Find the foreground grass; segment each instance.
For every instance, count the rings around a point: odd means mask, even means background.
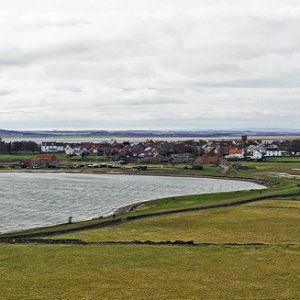
[[[0,277],[0,300],[69,299],[220,299],[300,299],[299,271],[300,259],[299,248],[291,247],[262,247],[258,248],[213,246],[209,247],[167,247],[137,246],[88,246],[0,245]]]

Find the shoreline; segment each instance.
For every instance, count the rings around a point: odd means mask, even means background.
[[[200,176],[196,175],[179,175],[175,174],[171,175],[163,174],[157,175],[157,176],[161,176],[179,177],[202,178],[207,179],[226,180],[230,180],[248,182],[255,183],[262,186],[263,188],[267,189],[273,185],[269,182],[267,181],[250,178],[249,179],[237,177],[232,178],[230,177],[216,176],[204,175]],[[154,200],[144,201],[140,201],[136,203],[126,205],[118,207],[112,214],[118,215],[131,212],[140,205],[144,203],[159,200],[157,199],[152,199]],[[138,175],[145,176],[156,176],[151,174],[140,174]],[[136,174],[127,174],[129,175],[134,175]],[[190,194],[185,195],[187,196]]]
[[[198,175],[190,174],[192,175],[182,174],[154,174],[149,172],[147,173],[140,173],[136,172],[132,173],[114,172],[94,172],[90,170],[70,171],[62,170],[64,171],[54,170],[10,170],[6,171],[2,170],[0,172],[1,174],[10,173],[23,173],[52,174],[76,174],[109,175],[119,175],[140,176],[169,177],[188,178],[192,178],[222,180],[240,181],[258,184],[263,188],[261,189],[266,189],[272,186],[271,182],[264,180],[250,178],[236,177],[222,176],[202,175]],[[120,206],[113,210],[107,217],[112,217],[110,216],[116,215],[116,216],[134,211],[137,207],[144,203],[158,200],[159,198],[156,199],[140,201],[133,203],[125,205]],[[40,227],[31,227],[33,228],[21,229],[19,231],[37,229]],[[93,219],[86,219],[79,222],[79,223],[94,220]],[[49,226],[58,226],[64,224],[55,224]],[[0,233],[3,234],[11,233],[9,232]],[[183,196],[187,196],[190,194],[184,194]],[[200,193],[196,195],[201,195]]]
[[[270,187],[274,185],[274,184],[267,180],[259,179],[248,177],[242,177],[234,176],[236,177],[224,176],[209,175],[187,174],[177,174],[173,173],[167,174],[160,173],[160,174],[148,172],[139,173],[141,171],[129,173],[125,172],[109,171],[105,171],[101,172],[92,170],[53,170],[49,169],[37,170],[33,170],[29,169],[25,170],[22,169],[18,170],[10,169],[12,170],[6,170],[0,169],[0,173],[35,173],[40,174],[38,173],[43,173],[48,174],[46,173],[69,174],[80,174],[103,175],[128,175],[132,176],[133,175],[140,176],[173,177],[197,178],[216,179],[230,180],[239,181],[252,182],[266,187]]]

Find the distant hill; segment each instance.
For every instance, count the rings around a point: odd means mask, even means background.
[[[230,136],[234,137],[243,135],[254,136],[279,136],[300,135],[300,131],[290,130],[276,130],[272,131],[266,130],[243,130],[239,131],[233,130],[208,130],[198,131],[180,130],[176,131],[156,130],[118,130],[114,131],[104,130],[81,130],[75,131],[69,130],[41,131],[38,130],[34,131],[21,131],[0,129],[0,137],[7,136],[22,137],[26,138],[35,137],[48,137],[71,136],[82,136],[115,137],[188,137],[215,137]]]

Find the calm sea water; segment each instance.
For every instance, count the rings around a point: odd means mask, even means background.
[[[90,174],[46,173],[0,173],[0,233],[67,222],[69,216],[73,216],[73,221],[78,221],[110,214],[119,207],[137,202],[170,196],[189,194],[196,194],[255,189],[263,188],[262,186],[250,182],[208,179],[200,178],[145,176],[132,175]]]

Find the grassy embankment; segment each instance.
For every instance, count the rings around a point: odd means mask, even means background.
[[[119,225],[52,236],[53,239],[69,239],[74,238],[89,242],[148,240],[158,241],[165,240],[192,240],[197,243],[213,243],[208,246],[189,246],[107,245],[0,245],[0,299],[93,299],[101,297],[103,299],[277,299],[300,299],[300,238],[300,212],[299,179],[283,178],[269,172],[291,173],[300,166],[300,159],[272,159],[267,162],[257,163],[247,162],[253,169],[230,172],[229,176],[247,177],[272,181],[274,185],[266,190],[168,198],[145,203],[137,207],[135,211],[121,216],[124,220],[128,216],[187,208],[215,203],[237,201],[262,197],[274,197],[274,199],[250,203],[245,205],[159,216],[123,222]],[[195,175],[221,175],[217,168],[207,167]],[[173,170],[173,174],[182,174],[180,168],[169,166],[163,169]],[[46,229],[51,230],[81,225],[71,224]],[[100,222],[98,220],[91,220],[82,224]],[[236,243],[242,245],[234,246],[226,243]],[[263,245],[252,245],[256,243],[263,243]],[[157,173],[164,172],[157,168]]]
[[[154,218],[139,219],[112,227],[107,227],[99,229],[81,231],[57,236],[53,236],[53,238],[66,239],[80,239],[87,242],[108,241],[116,241],[151,240],[155,241],[172,240],[192,240],[198,243],[215,243],[219,244],[230,243],[253,243],[276,244],[300,244],[300,196],[298,200],[267,200],[259,202],[255,202],[240,206],[225,208],[219,208],[201,211],[188,212],[163,216],[158,216]]]

